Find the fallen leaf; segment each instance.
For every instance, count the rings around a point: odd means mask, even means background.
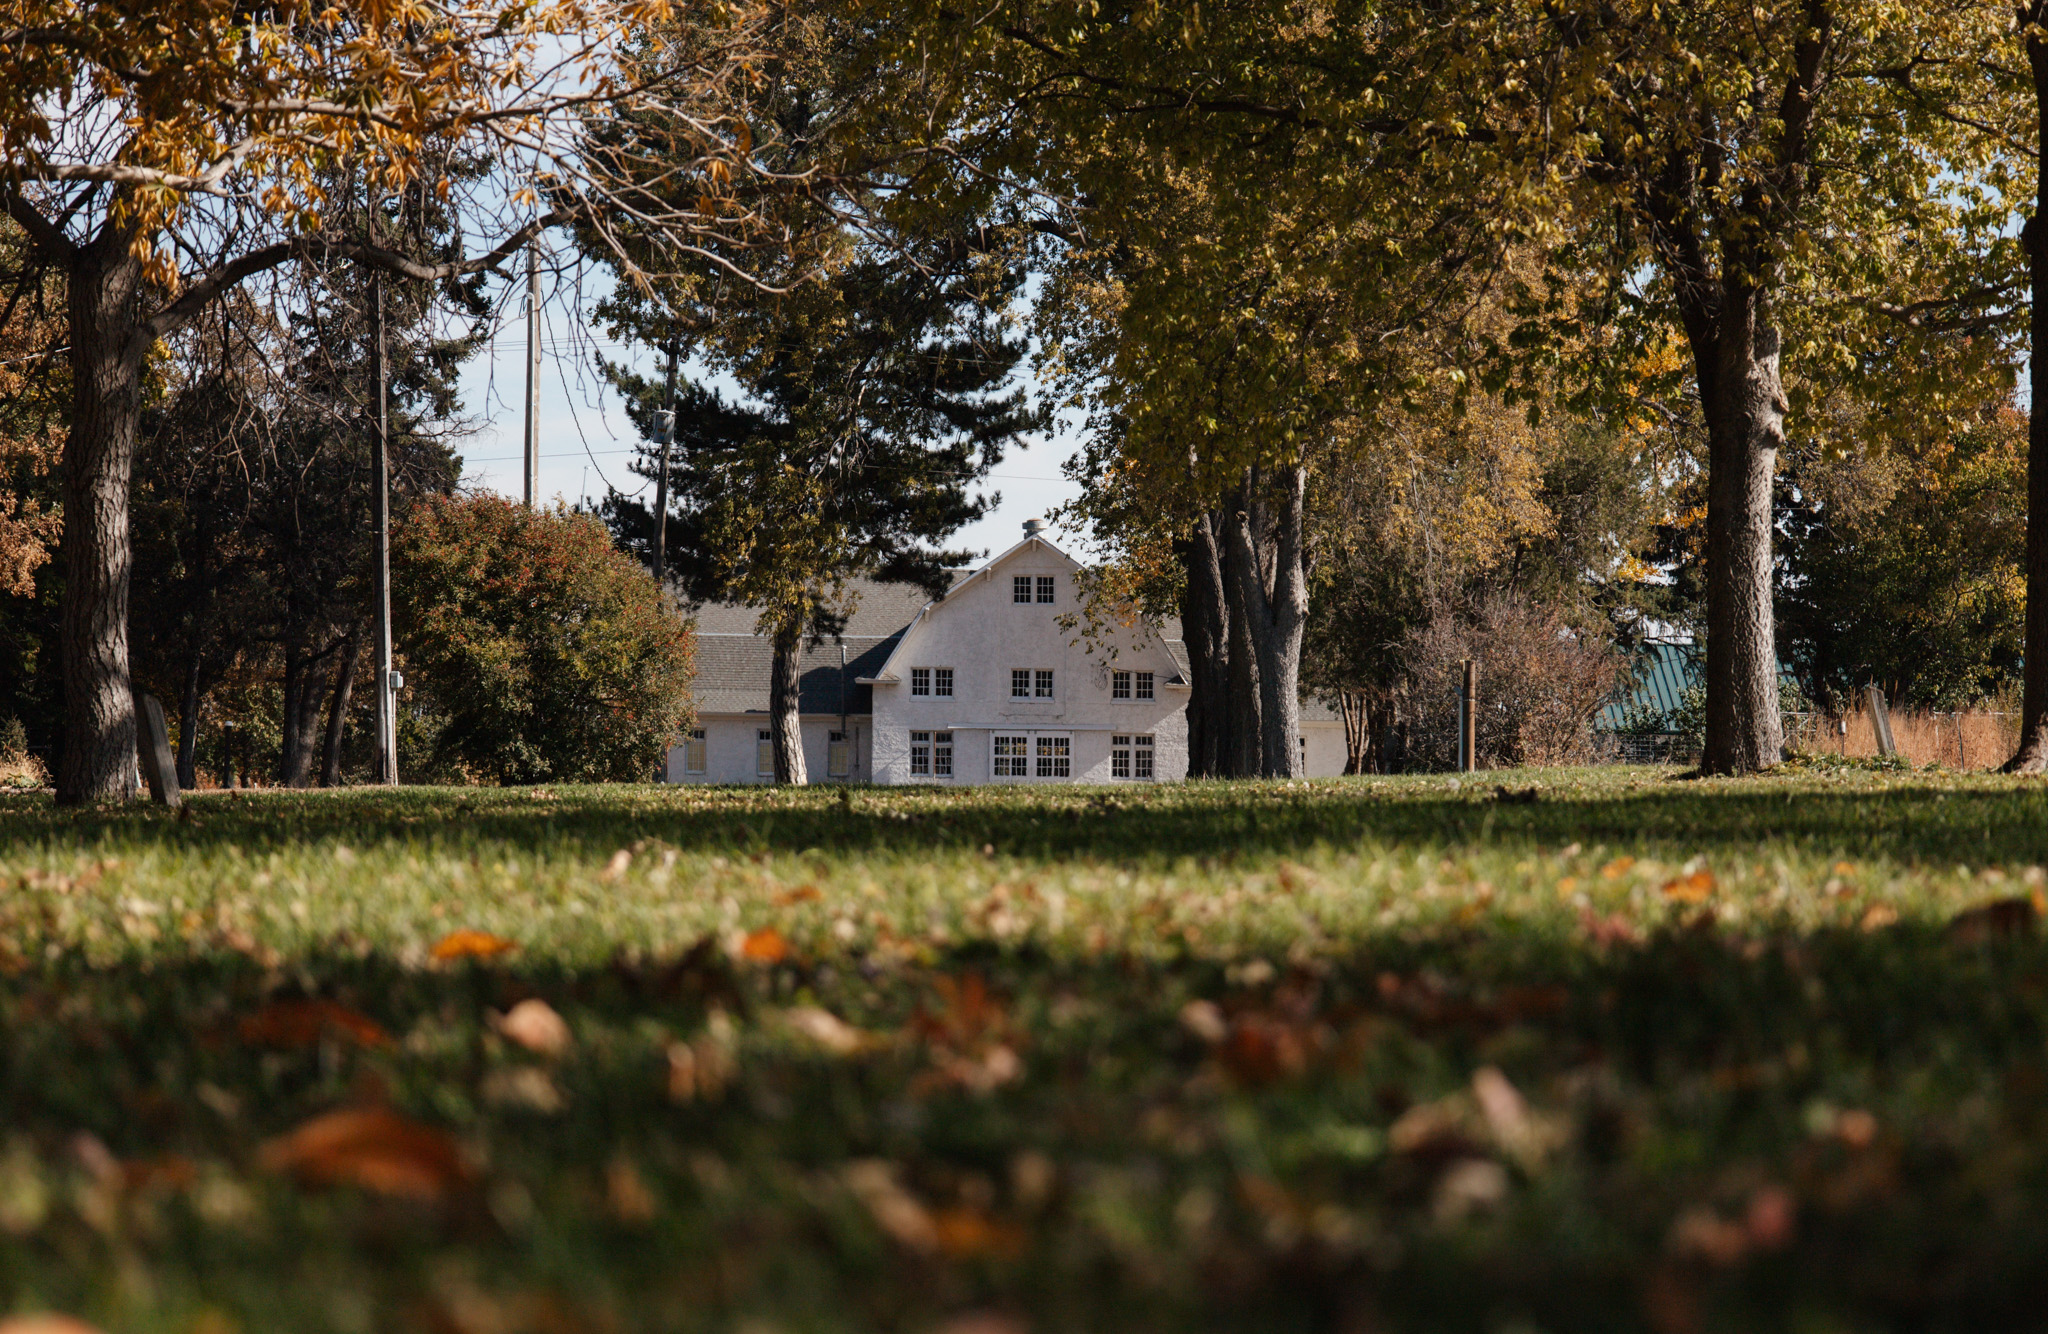
[[[437,961],[448,961],[466,957],[491,958],[517,949],[516,942],[487,932],[470,929],[459,929],[444,936],[431,948],[430,957]]]
[[[790,906],[800,903],[820,900],[824,896],[815,886],[806,885],[777,896],[774,901],[777,906]]]
[[[749,932],[743,939],[740,950],[742,957],[757,962],[772,964],[781,962],[788,957],[791,951],[788,943],[779,931],[771,927]]]
[[[563,1096],[546,1071],[535,1066],[518,1066],[491,1071],[481,1083],[480,1092],[485,1101],[493,1106],[550,1115],[560,1112],[565,1105]]]
[[[1949,923],[1948,934],[1953,941],[1965,944],[1983,944],[1995,939],[2005,939],[2033,933],[2037,930],[2042,915],[2030,897],[2013,897],[1993,901],[1957,914]]]
[[[555,1010],[544,1001],[536,998],[529,998],[516,1004],[505,1014],[494,1021],[494,1028],[509,1040],[531,1052],[550,1058],[560,1057],[572,1045],[572,1035],[567,1024]]]
[[[616,882],[628,869],[632,860],[631,850],[621,849],[612,853],[600,878],[605,883]]]
[[[1600,873],[1603,878],[1613,880],[1625,874],[1635,865],[1635,859],[1631,856],[1624,855],[1616,858],[1603,866]]]
[[[1029,1326],[1015,1317],[992,1311],[974,1311],[954,1316],[936,1328],[933,1334],[1029,1334]]]
[[[0,1334],[102,1334],[98,1328],[70,1316],[56,1313],[38,1313],[0,1318]]]
[[[1228,1025],[1222,1011],[1214,1002],[1204,999],[1195,999],[1186,1003],[1179,1012],[1179,1021],[1182,1027],[1201,1040],[1212,1045],[1223,1041],[1228,1035]]]
[[[293,1176],[308,1186],[354,1185],[383,1194],[432,1201],[469,1182],[470,1173],[455,1142],[442,1131],[411,1121],[386,1108],[348,1108],[317,1116],[286,1135],[264,1143],[257,1158],[265,1169]]]
[[[1662,887],[1663,896],[1673,901],[1694,904],[1703,903],[1712,896],[1716,882],[1711,872],[1703,869],[1667,882]]]
[[[241,1020],[237,1028],[242,1041],[254,1045],[287,1049],[308,1048],[327,1038],[343,1039],[364,1047],[380,1047],[390,1045],[390,1035],[375,1021],[330,1000],[298,999],[271,1002]]]
[[[864,1159],[848,1164],[841,1176],[850,1191],[869,1211],[877,1225],[893,1239],[911,1249],[927,1253],[936,1249],[939,1243],[937,1228],[929,1212],[898,1182],[895,1168],[889,1163],[875,1159]]]
[[[1894,925],[1899,921],[1900,915],[1896,908],[1886,903],[1878,903],[1869,907],[1863,915],[1860,922],[1861,929],[1866,932],[1873,932]]]
[[[784,1013],[784,1020],[795,1030],[835,1055],[848,1056],[858,1053],[868,1042],[867,1035],[821,1007],[800,1005]]]
[[[955,1259],[987,1257],[1012,1258],[1022,1254],[1028,1237],[1022,1228],[1014,1224],[993,1219],[980,1210],[959,1207],[942,1210],[931,1219],[938,1250]]]
[[[612,1160],[606,1169],[607,1207],[613,1217],[628,1223],[644,1223],[652,1220],[658,1212],[658,1203],[631,1158],[620,1156]]]

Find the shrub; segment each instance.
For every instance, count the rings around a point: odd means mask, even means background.
[[[1441,614],[1408,635],[1403,647],[1404,681],[1398,692],[1400,715],[1408,725],[1408,764],[1425,768],[1455,768],[1458,754],[1458,689],[1462,659],[1479,661],[1477,759],[1482,767],[1542,766],[1582,762],[1590,757],[1590,722],[1620,681],[1623,665],[1611,645],[1568,628],[1552,611],[1510,594],[1493,594],[1469,616]]]
[[[394,620],[407,671],[407,704],[426,713],[411,734],[429,742],[432,767],[505,783],[650,779],[676,734],[689,724],[693,647],[689,632],[649,573],[614,548],[601,520],[562,509],[531,511],[495,495],[423,498],[393,535]]]

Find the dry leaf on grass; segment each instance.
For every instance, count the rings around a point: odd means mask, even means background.
[[[557,1012],[542,999],[529,998],[514,1005],[511,1010],[493,1020],[493,1027],[507,1039],[531,1052],[550,1058],[560,1057],[569,1049],[573,1040],[569,1027]]]
[[[384,1194],[433,1201],[468,1183],[471,1174],[454,1141],[442,1131],[409,1120],[386,1108],[344,1108],[312,1119],[286,1135],[267,1142],[259,1151],[259,1163],[268,1170],[289,1175],[310,1186],[353,1185]]]
[[[745,959],[756,962],[770,964],[782,962],[790,955],[790,947],[786,939],[779,931],[771,927],[747,933],[740,944],[739,953]]]
[[[2038,929],[2042,913],[2031,897],[2019,896],[1995,900],[1957,914],[1950,922],[1948,932],[1951,939],[1962,944],[1983,944],[1993,940],[2007,939],[2034,934]]]
[[[252,1045],[289,1049],[311,1047],[326,1038],[344,1039],[365,1047],[389,1046],[391,1036],[376,1022],[333,1001],[300,999],[271,1002],[241,1020],[238,1029],[241,1040]]]
[[[462,958],[493,958],[516,949],[516,942],[484,931],[469,929],[460,929],[443,936],[432,948],[429,955],[436,961],[449,961]]]
[[[0,1318],[0,1334],[102,1334],[98,1328],[76,1318],[56,1313],[38,1313]]]
[[[855,1055],[870,1043],[869,1035],[845,1022],[825,1009],[815,1006],[799,1006],[785,1012],[783,1018],[791,1028],[835,1055],[848,1056]]]
[[[620,879],[629,868],[632,860],[631,850],[621,849],[613,853],[600,877],[603,883],[613,883]]]
[[[1662,887],[1663,896],[1673,901],[1694,904],[1704,903],[1712,896],[1716,883],[1714,876],[1709,871],[1702,869],[1666,882]]]

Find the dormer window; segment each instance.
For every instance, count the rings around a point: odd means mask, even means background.
[[[1032,577],[1027,575],[1018,575],[1013,577],[1013,603],[1022,604],[1028,604],[1032,602]]]

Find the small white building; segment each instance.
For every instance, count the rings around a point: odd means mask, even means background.
[[[840,638],[802,651],[798,707],[810,780],[885,783],[1156,782],[1186,777],[1188,674],[1178,624],[1168,619],[1084,639],[1073,619],[1080,611],[1077,563],[1047,540],[1036,521],[1025,524],[1025,539],[975,572],[959,574],[945,597],[933,600],[914,587],[859,580],[855,608]],[[697,609],[696,729],[667,759],[670,782],[750,783],[772,781],[769,705],[771,641],[755,632],[753,608],[713,605]],[[1346,759],[1342,725],[1326,709],[1303,703],[1302,745],[1310,776],[1339,775]]]

